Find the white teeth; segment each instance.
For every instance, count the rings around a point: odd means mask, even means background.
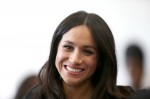
[[[67,70],[74,72],[81,72],[83,70],[79,69],[71,68],[72,67],[66,66]]]

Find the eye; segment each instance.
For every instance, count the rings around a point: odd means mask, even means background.
[[[94,54],[94,52],[89,50],[84,50],[84,52],[83,50],[84,54],[88,56]]]
[[[69,50],[69,51],[73,50],[73,47],[70,45],[65,45],[63,46],[65,50]]]

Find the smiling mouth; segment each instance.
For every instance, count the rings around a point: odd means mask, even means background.
[[[83,71],[85,69],[77,68],[73,68],[69,66],[65,65],[65,67],[68,71],[78,73]]]

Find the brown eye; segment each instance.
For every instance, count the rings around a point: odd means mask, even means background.
[[[92,51],[88,50],[84,50],[84,52],[83,50],[84,54],[88,56],[94,54]]]
[[[65,45],[63,46],[65,50],[73,50],[73,47],[69,45]]]

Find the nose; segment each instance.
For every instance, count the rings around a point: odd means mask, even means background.
[[[72,64],[76,65],[80,65],[81,64],[83,59],[82,60],[82,56],[80,52],[76,50],[77,51],[72,52],[69,58],[69,60]]]

